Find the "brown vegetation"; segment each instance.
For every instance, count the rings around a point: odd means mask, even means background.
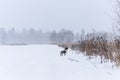
[[[83,39],[77,42],[78,43],[68,44],[62,44],[58,46],[64,47],[66,46],[74,50],[76,50],[90,57],[93,56],[100,56],[101,58],[101,63],[108,61],[112,62],[116,62],[115,63],[116,66],[120,66],[120,41],[119,39],[107,40],[105,36],[104,38],[104,35],[95,36],[92,34],[88,34],[86,35],[84,41]]]

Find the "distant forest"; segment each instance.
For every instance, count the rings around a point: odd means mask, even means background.
[[[22,31],[18,31],[14,28],[10,28],[12,29],[7,30],[4,28],[0,28],[0,44],[7,45],[17,45],[32,44],[42,44],[57,43],[72,42],[75,40],[75,35],[72,31],[68,30],[62,29],[58,32],[54,31],[48,32],[43,32],[40,28],[39,30],[35,30],[34,28],[29,29],[25,29],[25,27]]]
[[[99,32],[94,30],[90,33],[85,33],[84,29],[83,31],[82,29],[79,33],[75,33],[70,30],[61,29],[60,31],[55,31],[55,30],[48,32],[44,32],[40,29],[36,30],[34,28],[26,29],[25,28],[21,31],[18,31],[14,28],[10,28],[12,29],[7,30],[4,28],[0,28],[0,44],[9,45],[15,45],[19,44],[17,45],[30,44],[43,44],[58,43],[70,43],[80,41],[86,38],[84,37],[88,34],[91,35],[89,34],[94,34],[94,36],[98,36],[103,35],[105,36],[105,38],[109,39],[109,34],[105,32]]]

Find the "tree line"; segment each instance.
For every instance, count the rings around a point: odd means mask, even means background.
[[[74,41],[74,35],[75,35],[72,31],[63,29],[59,30],[61,31],[55,32],[57,31],[44,32],[40,29],[36,30],[34,28],[26,29],[25,28],[21,31],[18,31],[14,28],[10,28],[12,29],[7,30],[4,28],[0,28],[0,44],[5,44],[3,45],[7,44],[11,45],[14,44],[18,45],[16,44],[22,44],[20,45],[25,44],[42,44],[57,43],[62,43],[69,42],[69,43]]]

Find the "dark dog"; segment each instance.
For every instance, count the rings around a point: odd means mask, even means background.
[[[67,52],[68,48],[66,47],[65,46],[64,50],[61,51],[60,56],[64,56],[63,55],[65,56]]]
[[[65,56],[66,54],[66,50],[62,50],[60,54],[60,56],[64,56],[63,55]]]

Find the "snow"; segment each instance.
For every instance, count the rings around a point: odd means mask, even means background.
[[[60,56],[60,51],[63,50],[63,49],[57,46],[51,45],[35,45],[13,46],[5,45],[7,46],[0,46],[0,80],[119,80],[120,78],[120,69],[116,67],[112,67],[112,64],[108,62],[101,64],[99,60],[99,57],[95,57],[91,59],[88,59],[88,57],[83,55],[84,54],[75,54],[75,51],[73,51],[69,49],[67,55],[65,56]]]

